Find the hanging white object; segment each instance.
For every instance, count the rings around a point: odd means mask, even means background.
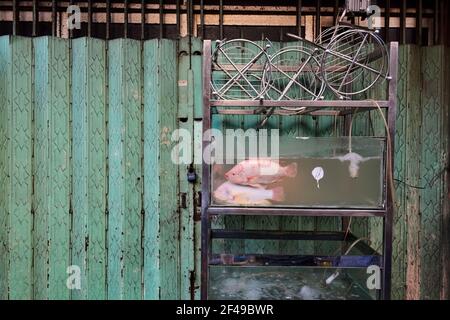
[[[317,167],[312,170],[312,175],[317,182],[317,188],[320,189],[319,181],[324,177],[324,171],[322,167]]]
[[[327,278],[325,282],[326,282],[327,285],[330,285],[339,275],[340,274],[339,271],[336,271],[336,272],[331,275],[331,276]]]
[[[347,161],[349,161],[349,169],[348,167],[349,173],[351,178],[357,178],[359,174],[360,164],[361,163],[365,162],[372,159],[376,159],[376,157],[368,157],[364,158],[360,155],[356,153],[352,152],[340,157],[336,157],[342,162]]]

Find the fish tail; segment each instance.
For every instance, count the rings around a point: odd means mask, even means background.
[[[283,187],[276,187],[271,191],[273,192],[272,199],[274,201],[281,202],[285,200],[285,196]]]
[[[286,176],[293,178],[297,176],[297,163],[293,163],[286,166]]]

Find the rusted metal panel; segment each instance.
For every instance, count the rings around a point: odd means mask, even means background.
[[[108,51],[109,67],[109,152],[108,237],[108,299],[142,299],[141,279],[142,255],[141,241],[142,219],[142,172],[141,161],[142,157],[141,134],[142,111],[141,106],[141,49],[140,42],[129,39],[110,40]]]
[[[0,275],[0,298],[4,300],[8,299],[9,292],[9,243],[7,230],[9,229],[9,206],[8,195],[10,191],[9,164],[9,156],[11,147],[6,138],[9,136],[9,130],[11,119],[10,98],[9,94],[10,90],[9,80],[11,76],[10,63],[11,63],[10,38],[9,36],[0,37],[0,98],[3,103],[0,104],[0,134],[1,138],[0,147]]]
[[[2,55],[0,59],[0,67],[7,77],[7,81],[2,81],[2,120],[7,122],[6,126],[2,126],[3,135],[2,150],[2,183],[4,187],[2,194],[0,219],[2,226],[2,262],[0,267],[2,272],[1,281],[2,296],[12,299],[31,299],[33,295],[33,243],[32,238],[33,216],[32,206],[33,172],[33,161],[32,157],[33,149],[33,76],[32,38],[6,36],[1,38],[1,45]]]
[[[105,299],[107,295],[106,288],[106,268],[107,262],[106,249],[106,226],[107,214],[106,203],[107,175],[106,170],[107,164],[106,97],[106,43],[101,40],[89,38],[80,38],[72,41],[72,156],[72,217],[72,264],[80,266],[83,287],[79,290],[72,291],[72,299]]]
[[[35,139],[34,150],[34,189],[35,193],[34,210],[34,294],[37,299],[70,299],[70,292],[66,285],[67,268],[70,264],[70,240],[71,218],[69,214],[70,210],[70,160],[71,156],[70,143],[70,75],[69,42],[66,40],[48,37],[34,38],[35,71],[34,88],[35,103],[34,120],[34,135]]]

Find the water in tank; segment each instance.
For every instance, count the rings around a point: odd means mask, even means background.
[[[209,299],[263,300],[267,299],[282,300],[368,300],[377,299],[380,291],[370,286],[368,267],[381,264],[381,255],[370,247],[366,245],[367,241],[361,241],[349,250],[355,239],[350,238],[345,241],[333,240],[278,240],[242,239],[212,239],[212,256],[209,268],[208,295]]]
[[[271,145],[265,142],[266,154],[260,157],[260,140],[236,139],[233,147],[225,149],[223,161],[211,165],[211,196],[212,204],[218,206],[275,207],[289,207],[378,209],[384,207],[384,167],[385,139],[370,137],[325,137],[321,138],[295,137],[279,137],[277,154],[274,158],[270,153]],[[259,150],[253,149],[256,145]],[[229,135],[224,138],[230,139]]]

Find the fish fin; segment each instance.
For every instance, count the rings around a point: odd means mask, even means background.
[[[272,196],[272,200],[279,202],[281,202],[285,200],[285,196],[283,187],[274,187],[276,188],[272,189],[273,194]]]
[[[255,181],[257,177],[251,177],[247,178],[247,183],[246,185],[256,188],[261,189],[265,189],[266,187],[262,185],[257,183],[253,183],[254,179]]]
[[[266,189],[266,186],[259,184],[249,184],[249,186],[260,189]]]
[[[286,176],[293,178],[297,176],[297,163],[292,163],[286,167]]]

